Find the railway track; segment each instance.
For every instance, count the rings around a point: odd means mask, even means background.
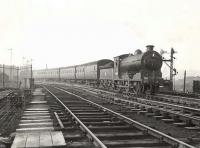
[[[185,97],[181,96],[170,95],[164,94],[156,94],[154,95],[147,95],[147,98],[153,100],[164,102],[166,102],[170,103],[184,106],[198,109],[199,107],[200,109],[200,99],[196,98]]]
[[[187,92],[186,94],[186,92],[176,91],[162,91],[159,93],[169,95],[175,96],[179,97],[177,96],[182,97],[195,98],[200,99],[200,94],[191,92]]]
[[[131,148],[129,147],[143,147],[166,148],[171,147],[176,148],[180,147],[187,148],[193,148],[192,146],[185,143],[169,136],[151,128],[133,120],[109,109],[95,103],[77,95],[67,91],[61,88],[47,86],[49,87],[43,87],[51,94],[48,98],[51,103],[53,99],[50,97],[53,97],[62,105],[64,109],[68,114],[64,114],[63,109],[60,108],[58,104],[56,105],[52,103],[52,107],[55,112],[56,110],[59,117],[61,126],[63,129],[64,135],[68,141],[68,146],[71,147],[104,147],[104,148],[108,147],[112,148],[121,147]]]
[[[147,94],[143,99],[153,100],[155,101],[164,102],[166,103],[178,105],[184,109],[184,106],[186,110],[193,110],[190,108],[194,108],[195,113],[196,112],[199,112],[199,110],[195,110],[200,108],[200,99],[196,98],[188,97],[179,96],[175,95],[163,94],[157,94],[153,95]],[[104,90],[94,88],[86,86],[74,85],[73,86],[77,88],[81,88],[90,91],[88,90],[99,93],[99,92],[103,92],[109,93],[116,96],[118,94],[115,92],[111,92]],[[124,93],[124,96],[127,97],[135,97],[135,94],[131,93]]]
[[[195,108],[200,108],[200,99],[198,98],[182,96],[180,96],[168,94],[156,93],[158,94],[152,95],[148,94],[146,95],[146,99],[156,100],[162,102],[166,102],[174,104],[176,104],[188,107]],[[67,86],[73,85],[73,87],[84,89],[89,91],[90,90],[94,92],[98,92],[96,93],[100,92],[98,91],[107,92],[105,93],[109,92],[113,94],[114,95],[118,94],[115,92],[111,92],[106,90],[98,89],[88,86],[82,85],[71,84]],[[131,93],[124,93],[125,95],[129,95],[131,97],[135,96],[135,94]],[[58,83],[60,86],[60,84],[64,85],[68,85],[66,84]]]
[[[146,113],[150,116],[154,116],[154,117],[162,120],[169,123],[172,123],[177,126],[183,127],[190,130],[200,130],[200,109],[198,108],[200,104],[199,105],[200,101],[199,99],[183,97],[171,96],[175,98],[170,98],[171,94],[163,97],[162,95],[158,95],[155,97],[151,95],[150,95],[146,98],[136,97],[132,95],[133,96],[130,96],[130,92],[128,95],[120,95],[120,97],[117,93],[88,87],[75,86],[75,87],[94,94],[97,94],[106,99],[116,104],[127,106],[129,108],[133,107],[139,109],[136,111]],[[196,104],[196,108],[192,107],[184,106],[187,104]],[[184,102],[189,102],[190,98],[192,100],[190,103],[186,103]],[[175,103],[174,102],[180,102],[178,103],[173,104]]]
[[[65,85],[65,88],[63,85],[62,88],[84,96],[91,96],[89,100],[95,101],[97,104],[99,100],[103,99],[107,101],[107,104],[112,104],[116,106],[115,111],[125,115],[126,116],[138,121],[144,124],[154,128],[165,133],[198,147],[199,145],[200,147],[199,138],[199,128],[198,122],[197,120],[196,125],[192,123],[190,119],[189,120],[187,116],[183,117],[176,114],[169,114],[171,113],[167,111],[169,110],[164,110],[161,108],[154,108],[154,106],[151,106],[147,104],[143,103],[134,102],[133,100],[130,100],[130,97],[125,98],[121,96],[117,96],[112,92],[105,91],[99,90],[92,88],[87,88],[87,89],[80,86]],[[120,108],[124,110],[125,111],[120,111]],[[100,95],[99,91],[103,92]],[[106,106],[105,104],[101,104],[105,106]],[[98,97],[95,96],[100,96]]]

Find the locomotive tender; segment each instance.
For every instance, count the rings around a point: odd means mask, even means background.
[[[126,54],[114,57],[114,61],[108,59],[104,59],[97,61],[79,65],[67,67],[63,67],[51,69],[35,70],[33,71],[33,75],[35,79],[57,80],[64,81],[71,81],[75,82],[88,84],[106,88],[113,89],[121,91],[132,92],[139,94],[149,91],[152,93],[158,90],[160,82],[163,80],[161,71],[162,63],[162,56],[158,52],[154,51],[152,45],[148,45],[146,52],[142,53],[142,50],[136,50],[134,54]]]

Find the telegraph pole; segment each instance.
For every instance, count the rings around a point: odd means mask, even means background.
[[[58,73],[58,77],[59,83],[61,81],[60,72],[60,67]]]
[[[7,50],[10,50],[10,81],[12,78],[12,53],[13,49],[11,48]]]
[[[31,80],[30,84],[32,85],[30,87],[32,90],[33,86],[33,81],[34,83],[33,78],[33,70],[32,63],[33,59],[31,57]]]
[[[30,85],[30,89],[34,88],[33,87],[33,80],[32,67],[32,62],[31,65],[31,74]]]
[[[19,88],[19,67],[17,67],[17,88]]]
[[[3,79],[3,88],[5,88],[5,76],[4,78],[5,73],[4,68],[4,63],[3,66],[3,77],[2,75]]]
[[[186,88],[186,69],[184,72],[184,84],[183,91],[185,94]]]

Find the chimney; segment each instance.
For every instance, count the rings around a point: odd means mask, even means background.
[[[153,51],[154,46],[152,45],[147,45],[146,48],[147,46],[147,51]]]

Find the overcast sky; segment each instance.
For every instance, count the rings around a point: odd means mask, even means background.
[[[104,58],[112,59],[115,56],[127,53],[134,53],[134,49],[141,49],[145,52],[145,46],[149,44],[155,45],[155,50],[160,51],[160,49],[169,51],[172,46],[177,52],[176,69],[200,70],[200,52],[199,48],[200,40],[200,0],[0,0],[0,63],[5,64],[10,64],[10,52],[8,49],[13,48],[13,54],[12,63],[19,65],[23,63],[22,57],[26,57],[26,59],[33,59],[33,68],[45,68],[47,63],[48,68],[62,66],[66,66],[88,62]]]

